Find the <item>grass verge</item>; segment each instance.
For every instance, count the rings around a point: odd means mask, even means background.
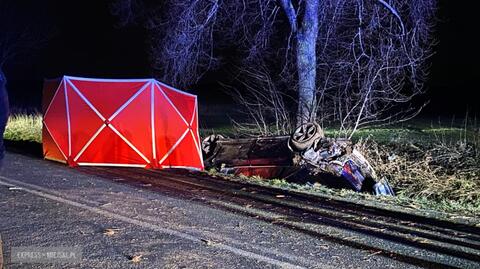
[[[316,183],[312,184],[299,184],[288,182],[284,179],[272,179],[268,180],[257,177],[236,176],[220,174],[214,170],[210,170],[205,172],[211,176],[218,177],[228,180],[275,188],[314,195],[329,199],[355,203],[372,207],[402,212],[422,216],[461,223],[477,227],[480,227],[480,219],[469,211],[462,208],[459,210],[445,210],[447,207],[440,206],[432,207],[432,203],[410,198],[403,195],[399,195],[395,197],[389,196],[377,196],[365,193],[358,193],[351,190],[341,189],[332,189]]]
[[[9,117],[5,131],[4,135],[4,139],[14,141],[19,141],[36,142],[41,143],[42,139],[42,116],[39,114],[30,114],[32,115],[24,114],[14,114]]]
[[[255,177],[239,177],[238,180],[253,182],[260,184],[324,194],[364,201],[379,201],[383,203],[392,204],[415,209],[436,210],[445,212],[478,217],[480,212],[480,133],[475,126],[454,127],[417,125],[408,127],[386,128],[375,128],[359,130],[353,138],[359,150],[364,153],[375,168],[380,177],[386,177],[394,187],[397,193],[397,197],[378,197],[367,194],[344,190],[331,189],[314,182],[300,185],[281,179],[266,180]],[[21,141],[41,143],[42,116],[38,114],[17,114],[11,116],[6,127],[4,138],[13,141]],[[228,127],[216,130],[206,129],[200,132],[205,135],[212,133],[228,133]],[[326,129],[327,136],[335,136],[335,130]]]

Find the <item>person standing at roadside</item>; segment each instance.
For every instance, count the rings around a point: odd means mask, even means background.
[[[5,149],[4,145],[3,136],[8,118],[9,114],[9,109],[8,94],[6,90],[6,78],[3,72],[3,71],[0,70],[0,171],[2,168],[5,155]]]

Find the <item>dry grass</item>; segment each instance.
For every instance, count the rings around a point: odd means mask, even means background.
[[[380,177],[386,177],[397,190],[399,197],[410,198],[428,208],[440,209],[444,211],[463,211],[477,215],[480,211],[480,146],[473,141],[452,141],[438,140],[433,143],[423,144],[401,143],[380,144],[370,140],[361,140],[358,144],[359,149],[363,152],[372,163]]]

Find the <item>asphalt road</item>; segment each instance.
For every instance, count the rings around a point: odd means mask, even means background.
[[[480,268],[480,234],[477,226],[457,225],[442,221],[325,200],[310,200],[300,196],[222,180],[196,174],[116,168],[69,168],[59,164],[14,153],[8,153],[4,169],[0,176],[0,231],[6,268],[414,268],[419,267],[442,268]],[[82,262],[69,264],[41,264],[11,263],[10,258],[11,247],[45,247],[76,246],[82,248]],[[105,234],[106,229],[113,229],[113,235]],[[131,259],[136,256],[141,258],[136,262]]]

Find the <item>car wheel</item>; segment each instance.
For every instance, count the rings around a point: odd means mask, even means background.
[[[205,158],[207,158],[212,155],[215,150],[216,144],[218,140],[223,139],[224,139],[224,137],[220,135],[211,135],[207,137],[202,141],[201,147]]]
[[[313,144],[316,139],[324,137],[324,133],[321,127],[316,123],[305,123],[300,126],[296,128],[295,132],[290,136],[289,142],[289,146],[292,151],[302,151],[308,148]]]

